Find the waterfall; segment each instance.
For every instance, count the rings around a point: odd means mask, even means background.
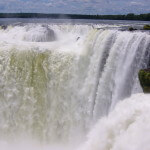
[[[120,31],[116,29],[98,29],[89,25],[53,25],[27,24],[29,25],[9,27],[5,30],[0,29],[0,117],[0,140],[13,140],[21,138],[29,138],[40,141],[44,143],[68,143],[74,141],[82,141],[91,127],[100,118],[109,114],[117,103],[127,97],[131,96],[132,93],[136,93],[141,91],[137,77],[138,70],[142,67],[147,67],[147,60],[145,56],[149,49],[150,39],[150,35],[146,32],[135,31],[137,32]]]

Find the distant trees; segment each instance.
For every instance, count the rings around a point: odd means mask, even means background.
[[[135,19],[135,15],[132,13],[130,13],[126,15],[126,19],[127,18],[130,20],[134,20]]]
[[[0,18],[53,18],[57,19],[60,18],[64,19],[68,17],[68,18],[73,19],[101,19],[118,20],[137,20],[150,21],[150,13],[146,14],[134,15],[136,14],[130,13],[126,15],[91,15],[75,14],[49,14],[33,13],[0,13]]]

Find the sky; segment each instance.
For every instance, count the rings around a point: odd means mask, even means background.
[[[150,0],[0,0],[0,12],[12,12],[10,13],[19,12],[30,12],[35,13],[33,12],[40,13],[54,13],[73,14],[122,14],[133,13],[137,14],[146,13],[150,13]]]

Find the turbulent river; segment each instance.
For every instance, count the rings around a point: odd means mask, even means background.
[[[150,40],[150,36],[149,32],[138,31],[132,32],[120,30],[120,25],[92,24],[77,25],[68,24],[29,23],[25,24],[9,26],[5,29],[0,29],[0,150],[49,150],[62,149],[103,150],[150,150],[150,118],[150,95],[143,95],[138,79],[138,69],[147,67],[149,63]],[[88,139],[85,138],[88,134]]]

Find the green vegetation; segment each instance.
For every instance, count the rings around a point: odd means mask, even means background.
[[[144,93],[150,93],[150,69],[143,69],[139,71],[139,77],[140,83],[143,89]]]
[[[57,19],[61,18],[63,19],[67,18],[70,19],[101,19],[118,20],[135,20],[150,21],[150,13],[146,14],[144,14],[136,15],[132,13],[125,15],[92,15],[76,14],[49,14],[33,13],[0,13],[0,18],[52,18]]]
[[[144,25],[143,29],[146,30],[150,30],[150,25]]]

